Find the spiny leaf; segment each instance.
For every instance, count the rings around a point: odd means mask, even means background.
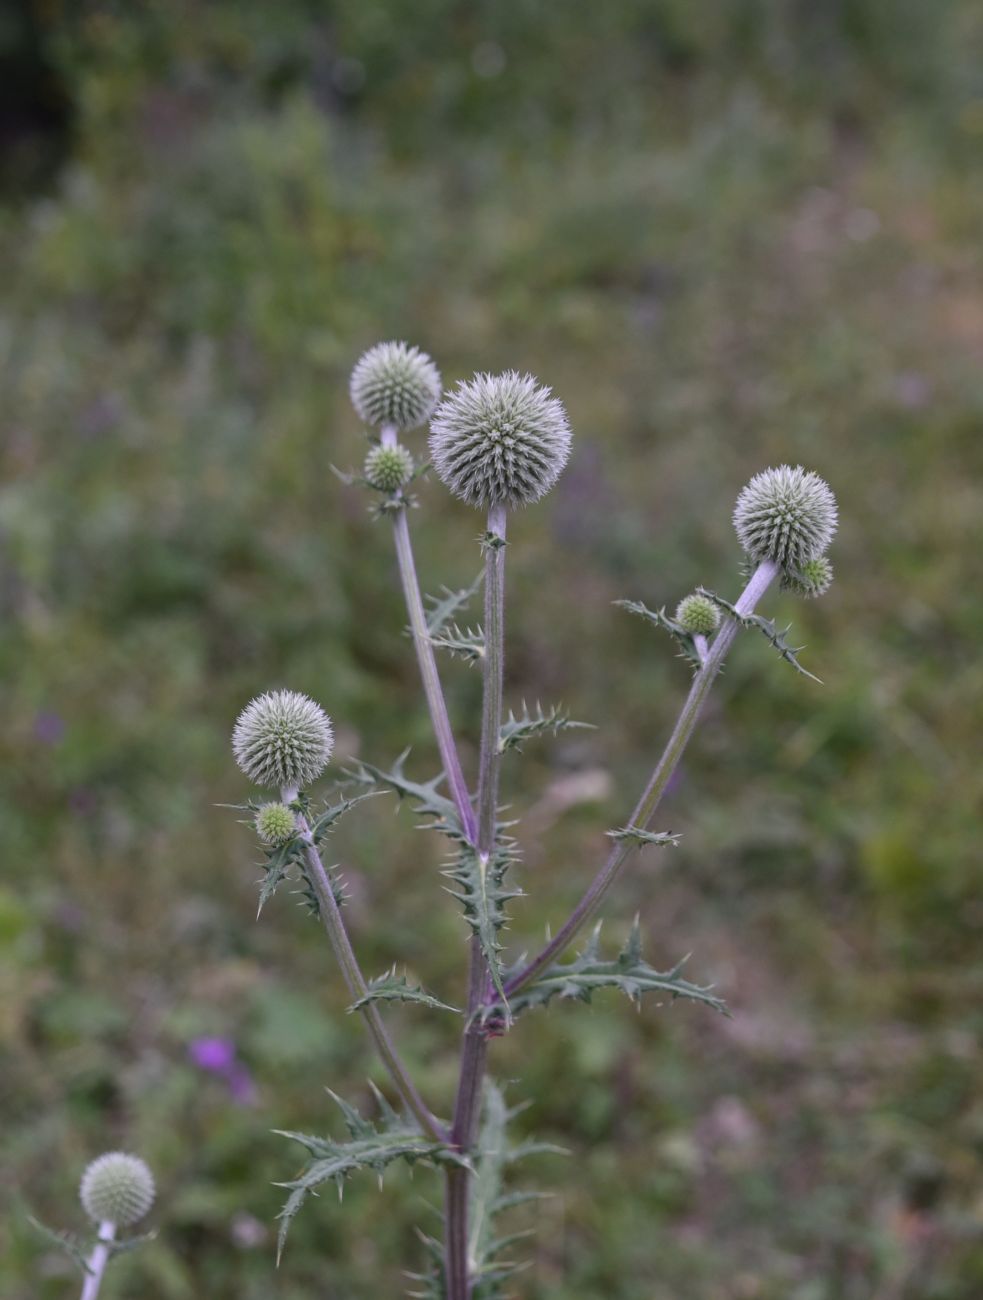
[[[456,590],[442,587],[440,596],[429,595],[424,598],[428,605],[426,616],[427,632],[432,639],[440,636],[444,630],[468,605],[482,584],[484,574],[481,570],[470,586]]]
[[[479,625],[462,628],[457,622],[447,624],[442,632],[430,638],[434,647],[448,650],[451,654],[464,660],[470,664],[478,663],[485,655],[485,640],[483,628]]]
[[[380,1122],[376,1124],[362,1117],[358,1110],[332,1093],[332,1097],[341,1108],[350,1139],[347,1143],[296,1132],[276,1130],[280,1135],[301,1144],[311,1158],[303,1172],[297,1179],[279,1184],[291,1192],[279,1216],[281,1221],[278,1236],[278,1263],[282,1254],[291,1222],[308,1196],[326,1183],[333,1182],[341,1193],[345,1179],[360,1170],[369,1169],[381,1176],[387,1166],[395,1161],[467,1164],[460,1155],[445,1145],[430,1140],[410,1121],[397,1116],[387,1102],[383,1107]]]
[[[603,960],[600,954],[600,922],[593,932],[584,950],[573,960],[552,965],[527,987],[513,994],[510,999],[510,1009],[513,1016],[533,1008],[545,1005],[555,997],[589,1002],[596,991],[607,988],[619,989],[632,1001],[639,1002],[642,994],[652,992],[668,994],[672,1000],[684,998],[700,1002],[726,1015],[726,1005],[707,988],[685,981],[680,974],[683,961],[667,972],[658,971],[643,959],[639,925],[636,919],[625,945],[614,960]],[[486,1022],[505,1015],[505,1008],[498,1002],[483,1009],[482,1019]]]
[[[87,1263],[89,1249],[83,1241],[71,1233],[50,1228],[32,1215],[27,1215],[28,1222],[52,1245],[70,1258],[83,1273],[87,1275],[91,1273]]]
[[[444,779],[443,773],[426,783],[415,782],[406,776],[405,763],[410,752],[408,748],[396,759],[391,770],[385,770],[363,761],[358,762],[349,772],[352,781],[366,785],[388,784],[401,798],[414,800],[414,811],[420,816],[432,819],[429,825],[449,836],[453,840],[462,842],[464,838],[454,802],[438,791]]]
[[[521,895],[522,890],[504,885],[506,873],[517,857],[513,842],[500,838],[492,852],[487,858],[469,845],[463,844],[454,865],[443,872],[460,887],[449,891],[462,902],[465,917],[478,941],[489,968],[491,979],[508,1016],[500,958],[501,946],[498,942],[498,933],[508,920],[504,907],[510,899]]]
[[[257,916],[274,895],[279,885],[292,875],[291,868],[295,869],[301,883],[301,892],[312,914],[318,917],[319,909],[316,892],[308,875],[304,840],[299,832],[285,844],[267,851],[266,873],[261,884]],[[343,816],[363,800],[383,792],[369,791],[351,798],[343,798],[333,805],[327,805],[320,813],[314,814],[309,796],[299,795],[293,806],[308,822],[315,844],[320,844],[334,828]],[[333,868],[328,871],[339,904],[345,900],[342,885],[332,873]]]
[[[617,606],[643,618],[655,626],[671,635],[676,641],[680,649],[681,656],[685,658],[697,669],[702,667],[702,659],[693,635],[665,613],[665,606],[656,611],[649,609],[643,602],[624,599],[612,602]]]
[[[322,841],[334,828],[341,818],[359,803],[382,792],[373,790],[351,798],[343,798],[335,804],[327,806],[319,815],[310,818],[311,832],[315,844],[319,845]]]
[[[630,825],[625,827],[607,832],[607,836],[618,842],[630,842],[634,847],[641,848],[647,845],[656,846],[677,845],[681,837],[678,833],[666,832],[652,832],[640,827]]]
[[[424,1005],[432,1009],[440,1009],[460,1014],[458,1009],[438,999],[425,991],[422,987],[409,985],[405,974],[398,977],[394,966],[391,970],[369,982],[367,994],[356,1001],[348,1008],[349,1012],[357,1011],[371,1002],[380,1001],[412,1002]]]
[[[703,595],[732,617],[744,628],[760,631],[779,654],[781,658],[790,663],[798,672],[821,685],[821,679],[802,667],[798,660],[797,656],[804,647],[793,647],[784,639],[791,629],[791,624],[782,630],[778,630],[774,621],[757,614],[743,615],[729,601],[702,587],[698,587],[698,594]]]
[[[535,712],[531,715],[524,701],[521,716],[517,717],[510,709],[508,718],[501,725],[498,747],[500,753],[504,753],[512,749],[519,750],[527,740],[549,733],[556,734],[563,730],[580,729],[593,729],[592,725],[572,720],[566,712],[555,705],[544,713],[541,704],[537,703]]]

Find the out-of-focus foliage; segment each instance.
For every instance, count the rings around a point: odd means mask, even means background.
[[[575,456],[550,500],[516,518],[510,545],[508,704],[557,699],[600,726],[531,745],[504,773],[521,847],[508,960],[561,920],[625,817],[690,677],[672,646],[610,603],[621,597],[669,608],[700,583],[733,600],[740,566],[728,516],[739,486],[765,464],[800,461],[829,479],[842,506],[832,591],[815,603],[775,594],[766,606],[826,685],[789,673],[757,635],[743,635],[664,813],[681,846],[642,853],[607,908],[609,943],[622,942],[639,910],[651,963],[715,985],[733,1020],[687,1003],[642,1009],[600,992],[590,1008],[557,1003],[494,1043],[498,1075],[533,1102],[518,1126],[570,1149],[532,1173],[560,1194],[514,1212],[537,1230],[514,1290],[528,1300],[976,1300],[983,1288],[980,778],[983,496],[983,273],[980,262],[983,14],[970,0],[690,3],[683,0],[233,4],[40,4],[0,27],[0,58],[43,68],[46,103],[71,106],[59,171],[18,164],[0,213],[0,862],[0,1088],[5,1136],[0,1291],[7,1300],[56,1300],[77,1281],[25,1217],[80,1228],[74,1188],[88,1158],[114,1145],[141,1153],[158,1174],[157,1242],[114,1263],[106,1296],[310,1299],[399,1294],[402,1268],[423,1266],[414,1228],[435,1229],[436,1174],[367,1179],[304,1207],[274,1277],[274,1218],[297,1165],[271,1128],[326,1132],[329,1085],[371,1115],[371,1056],[317,926],[283,889],[255,922],[260,855],[250,829],[217,805],[248,798],[228,751],[230,723],[252,694],[281,685],[313,694],[336,719],[339,759],[386,763],[408,743],[414,780],[437,770],[394,577],[388,525],[330,471],[362,465],[366,442],[346,398],[349,366],[375,340],[401,336],[431,351],[449,383],[477,368],[527,368],[561,395],[575,425]],[[440,883],[441,848],[386,796],[355,809],[331,841],[349,890],[348,914],[367,971],[391,968],[459,1006],[467,931]],[[476,517],[430,482],[414,484],[414,524],[425,590],[467,585],[478,564]],[[384,1010],[438,1109],[450,1105],[457,1023],[445,1013],[396,1004]],[[448,657],[442,666],[472,772],[479,674]]]

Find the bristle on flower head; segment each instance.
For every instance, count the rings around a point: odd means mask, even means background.
[[[364,477],[370,486],[380,491],[391,493],[395,492],[408,483],[413,474],[414,464],[412,454],[404,447],[398,444],[392,446],[378,445],[371,448],[366,458],[363,471]]]
[[[439,401],[442,387],[440,374],[430,357],[419,349],[402,342],[387,342],[376,345],[363,354],[352,371],[350,382],[350,395],[355,410],[364,421],[378,427],[389,423],[401,430],[411,429],[425,422]]]
[[[801,467],[785,465],[756,474],[739,494],[734,512],[734,526],[741,545],[753,562],[772,560],[786,568],[797,569],[826,551],[836,531],[837,509],[835,497],[826,482],[816,474]]]
[[[256,697],[241,713],[235,725],[232,738],[233,753],[240,768],[255,784],[266,787],[305,787],[318,777],[328,763],[333,747],[332,722],[318,704],[305,695],[287,690],[278,690]]]
[[[109,1221],[118,1226],[128,1226],[137,1222],[149,1212],[155,1197],[155,1185],[152,1173],[146,1163],[138,1157],[121,1152],[110,1152],[92,1161],[84,1171],[79,1190],[80,1199],[86,1212],[93,1221],[98,1223]]]
[[[802,565],[798,570],[786,569],[781,583],[782,589],[805,598],[815,598],[825,595],[832,583],[834,574],[832,565],[826,556],[818,556]]]
[[[720,624],[721,616],[718,606],[708,598],[698,593],[693,593],[682,599],[676,609],[675,619],[688,633],[707,636],[713,633]]]
[[[572,436],[565,409],[548,387],[540,386],[533,377],[512,371],[500,375],[478,374],[470,381],[462,382],[442,402],[432,417],[429,446],[436,473],[454,495],[476,507],[503,505],[513,508],[537,501],[554,485],[569,458]]]

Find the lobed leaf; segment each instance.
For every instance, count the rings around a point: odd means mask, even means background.
[[[471,664],[479,662],[485,655],[485,642],[484,631],[480,624],[473,627],[461,628],[456,622],[449,624],[438,634],[431,637],[431,643],[437,648],[444,648],[452,655],[460,658]]]
[[[468,606],[483,582],[484,574],[481,570],[470,586],[455,590],[443,587],[441,596],[427,595],[424,599],[427,605],[426,618],[427,631],[431,639],[438,637]]]
[[[572,720],[567,713],[557,706],[553,706],[548,712],[544,712],[541,704],[537,703],[535,712],[531,715],[527,706],[523,703],[522,715],[518,717],[510,709],[508,718],[502,723],[498,747],[500,754],[512,750],[519,750],[526,741],[549,733],[556,734],[563,730],[582,729],[593,729],[592,725]]]
[[[666,631],[676,640],[680,650],[681,657],[686,658],[697,670],[702,666],[702,659],[696,644],[695,637],[678,623],[667,615],[663,606],[657,611],[648,608],[643,602],[621,599],[612,603],[644,619],[661,630]]]
[[[463,841],[464,837],[455,805],[451,799],[440,793],[439,788],[444,779],[443,772],[425,784],[413,781],[405,774],[405,762],[411,750],[407,749],[396,759],[391,770],[386,770],[360,760],[348,773],[354,782],[369,785],[385,784],[397,793],[401,799],[407,798],[415,802],[414,811],[420,816],[431,819],[427,824],[449,836],[452,840]]]
[[[433,1009],[440,1009],[461,1014],[459,1009],[438,999],[425,991],[422,987],[409,985],[405,975],[397,976],[394,966],[391,970],[369,982],[367,994],[352,1004],[348,1009],[349,1013],[359,1010],[371,1002],[381,1001],[394,1002],[411,1002],[421,1004]]]
[[[521,895],[522,890],[505,885],[506,872],[516,859],[515,847],[511,841],[499,838],[493,851],[487,858],[468,844],[463,844],[454,865],[443,872],[459,887],[450,891],[462,904],[465,917],[478,941],[489,968],[489,972],[508,1019],[507,999],[505,995],[498,934],[508,919],[504,907],[510,899]]]
[[[646,846],[673,846],[677,845],[681,837],[678,833],[666,832],[654,832],[632,825],[606,832],[607,836],[618,842],[629,842],[635,847],[640,849]]]
[[[87,1259],[89,1251],[85,1243],[71,1233],[51,1228],[32,1215],[27,1215],[28,1222],[53,1246],[68,1256],[85,1275],[89,1275],[91,1271],[88,1266]]]
[[[760,631],[779,654],[781,658],[790,663],[798,672],[816,682],[822,684],[821,679],[802,667],[798,660],[797,656],[804,647],[793,647],[784,639],[791,629],[791,625],[780,631],[773,620],[754,614],[742,615],[732,603],[700,586],[696,591],[711,601],[745,628]]]

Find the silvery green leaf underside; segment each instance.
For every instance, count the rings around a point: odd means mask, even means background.
[[[510,750],[520,750],[526,741],[545,735],[573,729],[593,729],[592,724],[572,720],[567,712],[556,705],[545,712],[539,702],[532,714],[524,702],[522,712],[518,717],[510,710],[508,718],[500,725],[499,752],[504,753]]]
[[[429,1008],[444,1010],[460,1014],[460,1010],[438,999],[425,991],[422,987],[410,985],[405,974],[398,976],[394,968],[381,976],[369,981],[367,994],[355,1002],[348,1008],[349,1013],[356,1011],[372,1002],[409,1002],[423,1005]]]

